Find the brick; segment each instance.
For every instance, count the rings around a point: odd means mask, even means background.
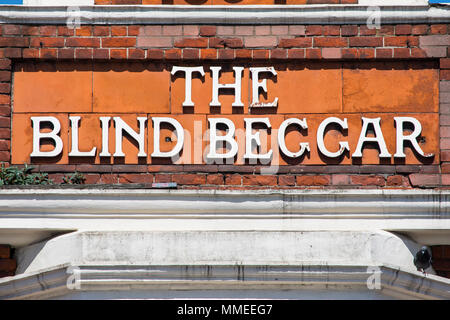
[[[102,41],[102,47],[105,48],[113,47],[117,48],[130,47],[134,47],[136,44],[136,40],[133,36],[133,38],[119,37],[115,37],[117,38],[103,38]]]
[[[253,35],[254,31],[254,27],[252,26],[235,26],[235,29],[234,34],[237,35]]]
[[[292,175],[279,175],[278,178],[279,181],[278,184],[284,186],[294,186],[296,181],[296,177]]]
[[[341,36],[354,36],[358,35],[358,26],[354,25],[343,25],[341,28]]]
[[[290,35],[299,36],[304,36],[306,33],[306,27],[302,25],[292,25],[290,26],[289,27],[289,33]]]
[[[352,47],[381,47],[383,44],[383,38],[379,37],[353,37],[349,38],[349,46]]]
[[[80,36],[92,36],[92,26],[81,26],[75,30],[75,35]]]
[[[15,271],[17,267],[16,261],[13,259],[0,259],[0,269],[2,272],[9,271]]]
[[[168,47],[166,48],[172,47],[172,38],[168,37],[138,37],[137,40],[137,46],[140,47],[158,47],[156,48],[164,47]]]
[[[9,245],[0,244],[0,259],[7,259],[11,257],[11,249]]]
[[[394,48],[394,58],[404,58],[406,59],[410,57],[410,49],[408,48]]]
[[[9,151],[10,149],[10,141],[8,140],[0,140],[0,151]]]
[[[128,59],[132,59],[141,60],[146,58],[146,51],[142,49],[134,49],[130,48],[129,50],[128,48]]]
[[[198,60],[200,57],[200,53],[199,49],[194,49],[188,48],[190,49],[183,49],[182,52],[182,58],[186,60]]]
[[[225,176],[225,184],[228,185],[241,185],[242,183],[242,179],[241,175],[237,174],[228,174],[226,175]]]
[[[371,48],[359,48],[358,51],[358,57],[361,59],[371,59],[375,58],[375,49]]]
[[[110,27],[108,26],[94,26],[93,33],[94,36],[110,36]]]
[[[180,185],[202,185],[206,183],[206,175],[204,174],[175,174],[173,175],[172,176],[172,182],[175,182]]]
[[[23,52],[23,58],[28,59],[35,59],[39,58],[39,49],[24,49]],[[58,49],[58,51],[60,50],[62,49]]]
[[[200,26],[200,28],[199,32],[200,36],[207,36],[205,37],[215,36],[217,31],[217,27],[215,26]]]
[[[373,175],[369,176],[361,175],[353,175],[355,176],[351,176],[351,183],[355,185],[372,186],[385,186],[386,182],[384,177],[383,176]]]
[[[271,33],[271,26],[267,25],[262,25],[260,26],[256,26],[254,27],[255,33],[255,35],[270,35]]]
[[[5,48],[3,52],[5,58],[21,58],[22,56],[22,50],[19,48]]]
[[[428,36],[420,36],[419,39],[420,46],[446,46],[450,45],[450,36],[448,35],[432,35]]]
[[[127,49],[111,49],[110,52],[110,58],[113,59],[127,59]]]
[[[443,24],[432,24],[430,28],[430,33],[433,34],[439,34],[443,35],[447,34],[447,25]]]
[[[359,35],[362,36],[372,36],[377,34],[377,29],[375,28],[370,29],[366,26],[365,25],[361,25],[359,28]],[[390,34],[393,34],[393,30],[392,28],[392,33]]]
[[[395,28],[395,34],[398,35],[407,35],[411,34],[412,30],[412,26],[410,25],[405,24],[403,25],[397,25]]]
[[[10,83],[0,83],[0,93],[5,94],[5,93],[8,94],[10,93],[11,89]]]
[[[315,39],[314,37],[314,42],[313,46],[316,47],[345,47],[348,45],[348,41],[346,38],[328,37],[316,37]]]
[[[182,48],[187,47],[200,48],[204,48],[208,47],[208,39],[206,38],[183,38],[175,42],[173,46]]]
[[[288,52],[288,58],[291,59],[304,59],[305,57],[305,49],[289,49]]]
[[[151,25],[147,26],[144,26],[140,28],[140,33],[139,33],[142,37],[142,35],[149,36],[158,36],[162,34],[162,26],[158,25]]]
[[[75,49],[61,48],[62,49],[58,49],[57,53],[58,59],[74,59],[75,57]]]
[[[300,176],[296,176],[296,184],[300,186],[323,186],[330,185],[331,180],[331,176],[329,175],[317,175],[313,176],[307,175],[298,175]]]
[[[322,51],[322,57],[326,59],[341,59],[342,57],[341,49],[339,48],[323,48]]]
[[[349,185],[350,183],[350,176],[345,174],[333,174],[331,177],[331,181],[332,185]]]
[[[312,38],[293,38],[289,39],[281,39],[279,42],[278,47],[285,48],[292,48],[296,47],[301,48],[312,47]]]
[[[159,49],[149,49],[147,52],[147,59],[151,59],[160,60],[164,58],[164,51]]]
[[[28,47],[29,45],[29,39],[24,37],[0,37],[0,47]],[[62,43],[64,43],[64,39],[60,39],[62,40]],[[38,38],[33,38],[36,39]]]
[[[440,69],[450,69],[450,58],[443,58],[439,60],[440,62]]]
[[[94,48],[93,51],[93,59],[105,60],[110,59],[110,50],[108,49],[104,49]]]
[[[20,25],[14,25],[6,24],[1,26],[2,33],[0,34],[5,35],[20,35],[22,34],[21,27]]]
[[[216,31],[217,35],[233,35],[234,33],[234,26],[217,26],[217,30]]]
[[[320,59],[322,58],[321,53],[321,49],[306,49],[305,53],[305,57],[308,59]]]
[[[111,26],[111,35],[114,36],[127,36],[127,27],[125,26]]]
[[[10,152],[6,151],[0,151],[0,161],[6,162],[10,162],[11,157],[10,156]]]
[[[46,38],[33,38],[30,44],[31,47],[64,47],[64,38],[52,37],[48,37]]]
[[[217,59],[217,50],[215,49],[201,49],[200,52],[200,58],[203,59],[209,60],[213,60]]]
[[[341,27],[338,25],[327,25],[323,27],[323,35],[326,36],[340,36],[341,32]]]
[[[66,41],[66,46],[69,47],[100,47],[100,39],[98,38],[67,38]]]
[[[273,175],[243,175],[242,177],[242,181],[243,185],[246,185],[251,186],[249,185],[258,186],[273,186],[277,185],[277,177]]]
[[[183,28],[183,35],[192,36],[198,36],[199,34],[199,28],[198,26],[190,25],[184,25]]]
[[[390,35],[394,35],[395,33],[395,26],[384,25],[383,24],[379,30],[378,30],[377,34],[380,35],[386,36]]]
[[[289,27],[284,25],[275,25],[271,27],[271,33],[274,35],[287,35],[289,32]]]
[[[0,59],[0,70],[10,70],[11,68],[11,60],[9,59]]]
[[[147,171],[148,166],[146,165],[124,165],[116,164],[113,166],[111,166],[111,170],[114,174],[114,172],[127,173],[147,173],[148,169]]]
[[[343,48],[341,52],[342,52],[342,58],[347,59],[357,59],[359,57],[358,52],[359,51],[355,48],[351,48],[347,49],[348,48]]]
[[[404,181],[404,177],[400,175],[395,175],[387,177],[386,185],[389,186],[403,186],[405,182]]]
[[[450,186],[450,174],[442,174],[441,176],[442,182],[441,180],[442,185],[448,186],[449,184]]]
[[[118,175],[116,174],[101,174],[100,183],[103,184],[117,184],[119,181]]]
[[[224,183],[224,176],[221,174],[208,174],[207,177],[206,184],[213,185],[223,185]]]
[[[235,50],[235,57],[241,59],[251,59],[252,57],[252,50],[246,49],[239,49]]]
[[[39,34],[42,36],[56,36],[57,34],[57,27],[55,26],[43,26],[39,27]]]
[[[442,163],[441,168],[441,172],[444,173],[450,173],[450,163]]]
[[[22,27],[22,35],[39,35],[39,27],[35,26],[31,26],[25,25],[23,26]]]
[[[450,70],[440,70],[440,80],[450,80]]]
[[[218,59],[227,60],[231,60],[235,58],[234,50],[230,49],[218,49]]]
[[[432,47],[424,47],[422,48],[428,57],[433,58],[437,58],[446,57],[447,55],[447,49],[446,47],[442,47],[434,46]]]
[[[424,35],[428,33],[428,26],[426,25],[413,25],[412,28],[411,34],[414,35]]]
[[[277,44],[277,38],[273,36],[257,36],[253,37],[246,37],[244,41],[245,47],[255,48],[262,47],[275,47]]]
[[[387,47],[393,46],[394,47],[405,47],[418,46],[419,44],[419,40],[417,37],[407,36],[396,36],[394,37],[385,37],[384,40],[384,46]]]
[[[423,187],[436,186],[440,184],[440,175],[436,174],[414,174],[416,173],[409,175],[410,182],[413,187]]]
[[[450,161],[450,151],[448,150],[441,150],[440,157],[441,155],[441,161]]]
[[[85,49],[75,49],[75,58],[78,59],[92,59],[93,57],[93,49],[83,48]]]
[[[243,45],[243,40],[240,38],[226,38],[225,37],[224,42],[225,47],[234,48],[241,48],[245,45]]]
[[[140,32],[141,26],[135,25],[131,25],[127,27],[127,35],[130,36],[138,36]]]
[[[164,25],[162,28],[162,33],[163,35],[174,36],[181,36],[183,32],[182,30],[182,26],[180,25]]]
[[[148,184],[153,183],[153,175],[151,174],[140,174],[132,173],[130,174],[120,174],[118,178],[119,178],[119,183],[131,183]]]
[[[323,35],[323,28],[322,26],[314,25],[308,25],[307,27],[306,25],[305,34],[307,35],[314,36]]]
[[[8,105],[0,105],[0,116],[10,116],[11,114],[11,107]]]
[[[287,59],[287,50],[285,49],[273,49],[275,50],[271,50],[270,54],[270,58],[273,59]]]
[[[57,49],[40,49],[40,58],[43,59],[52,59],[52,60],[57,58]],[[79,50],[81,50],[80,48]]]
[[[410,50],[410,54],[412,58],[426,58],[427,56],[427,54],[424,50],[420,48],[411,48]]]
[[[0,81],[7,82],[11,81],[11,72],[9,71],[0,71]]]

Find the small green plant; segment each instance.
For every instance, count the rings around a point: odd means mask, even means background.
[[[3,163],[2,163],[0,171],[0,186],[5,185],[48,185],[53,184],[53,181],[49,178],[47,173],[34,173],[31,171],[35,168],[32,166],[28,166],[26,163],[23,168],[13,167],[5,167]]]
[[[78,172],[72,173],[74,174],[64,176],[62,184],[84,184],[84,183],[86,179],[84,175]]]

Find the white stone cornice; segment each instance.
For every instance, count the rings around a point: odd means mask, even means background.
[[[146,292],[155,299],[155,292],[160,292],[160,298],[164,296],[164,291],[181,290],[212,290],[216,291],[225,290],[269,290],[273,289],[294,290],[305,290],[305,284],[310,291],[323,289],[348,292],[350,290],[367,290],[367,266],[352,265],[344,266],[329,265],[277,266],[254,265],[242,266],[221,265],[211,266],[190,266],[186,265],[174,266],[78,266],[69,270],[69,266],[62,266],[30,274],[0,279],[0,299],[43,299],[60,298],[78,292],[82,293],[97,292],[97,298],[101,298],[109,292],[116,291],[126,291],[125,296],[131,296],[135,291]],[[380,267],[381,287],[378,291],[386,297],[413,299],[450,299],[450,280],[432,275],[427,275],[417,272],[409,272],[388,266],[373,266]],[[75,269],[76,277],[69,281],[73,289],[69,289],[67,285],[69,278]]]
[[[365,24],[379,13],[380,23],[385,24],[416,23],[450,23],[450,12],[447,6],[400,5],[394,6],[342,5],[294,5],[284,6],[276,5],[220,6],[193,6],[137,5],[129,6],[115,5],[113,6],[80,6],[78,12],[63,6],[0,6],[0,23],[51,24],[66,24],[69,17],[80,17],[80,24],[225,24],[245,24],[249,25],[268,24]]]
[[[20,247],[59,234],[75,230],[163,230],[195,231],[214,230],[220,231],[233,230],[239,231],[250,230],[283,231],[314,230],[384,230],[395,231],[407,234],[418,242],[429,245],[438,244],[450,244],[450,191],[428,190],[269,190],[250,191],[186,190],[112,189],[41,189],[3,189],[0,193],[0,243],[7,243]]]
[[[100,218],[105,217],[164,217],[223,217],[252,216],[256,218],[271,217],[307,218],[311,217],[368,218],[401,218],[416,219],[420,218],[441,219],[450,219],[450,190],[407,190],[397,189],[339,190],[335,189],[325,190],[261,190],[229,191],[207,190],[161,190],[139,189],[59,189],[43,188],[41,189],[3,189],[0,194],[0,218],[15,217],[31,218],[70,217]]]

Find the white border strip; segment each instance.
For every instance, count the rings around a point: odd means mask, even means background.
[[[366,24],[369,19],[374,19],[374,14],[379,14],[380,24],[423,23],[450,23],[450,8],[446,6],[413,6],[409,5],[397,6],[337,5],[325,5],[253,6],[166,6],[162,5],[154,6],[147,5],[143,6],[135,5],[129,6],[116,5],[112,6],[79,6],[80,11],[74,11],[73,7],[55,6],[0,6],[0,23],[33,24],[65,24],[69,17],[80,16],[80,24],[200,24],[214,24],[229,25],[240,24],[251,25],[274,24]]]
[[[146,290],[242,290],[254,289],[258,290],[277,289],[304,289],[306,284],[311,291],[320,289],[329,286],[345,290],[351,290],[359,287],[366,288],[367,284],[367,266],[338,266],[334,265],[320,266],[311,265],[293,266],[265,266],[252,265],[232,266],[228,265],[208,266],[141,266],[77,266],[79,278],[77,284],[81,285],[76,291]],[[67,265],[39,272],[0,279],[0,299],[12,300],[21,299],[47,299],[63,297],[74,292],[66,286],[69,274]],[[424,275],[419,272],[410,272],[389,266],[380,266],[382,293],[399,298],[413,299],[450,299],[450,280],[432,275]],[[240,276],[245,267],[245,279]],[[188,275],[185,271],[187,267],[190,271]]]

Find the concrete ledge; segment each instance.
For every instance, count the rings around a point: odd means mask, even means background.
[[[284,297],[311,299],[347,298],[355,292],[355,298],[360,299],[370,298],[375,299],[450,299],[450,280],[417,272],[410,272],[387,266],[369,266],[369,270],[379,270],[381,288],[372,290],[367,289],[368,266],[355,265],[351,266],[337,266],[333,265],[321,266],[313,265],[291,266],[271,266],[257,265],[235,266],[231,265],[201,266],[180,265],[176,266],[78,266],[74,267],[65,265],[32,274],[0,279],[0,299],[102,299],[139,297],[145,299],[183,298],[182,293],[204,299],[221,298],[235,299],[239,296],[249,298],[266,298],[279,299]],[[71,285],[70,290],[67,283]]]
[[[268,5],[260,6],[166,6],[162,5],[154,6],[147,5],[143,6],[136,5],[128,6],[115,5],[113,6],[81,6],[79,12],[68,11],[67,7],[57,6],[0,6],[0,23],[49,24],[66,24],[68,17],[80,17],[80,24],[220,24],[224,25],[235,24],[246,24],[250,25],[267,24],[366,24],[369,19],[379,16],[381,24],[422,23],[450,23],[449,6],[430,7],[421,5],[417,6],[405,5],[375,7],[366,5],[306,5],[272,6]]]
[[[112,189],[4,189],[0,194],[0,241],[19,247],[42,239],[45,234],[58,234],[75,230],[176,231],[228,231],[263,230],[267,231],[338,230],[344,231],[373,230],[384,230],[395,231],[407,234],[418,242],[429,245],[438,244],[450,244],[450,191],[446,190],[292,190],[227,191],[207,190],[152,190],[138,189],[134,190]]]

